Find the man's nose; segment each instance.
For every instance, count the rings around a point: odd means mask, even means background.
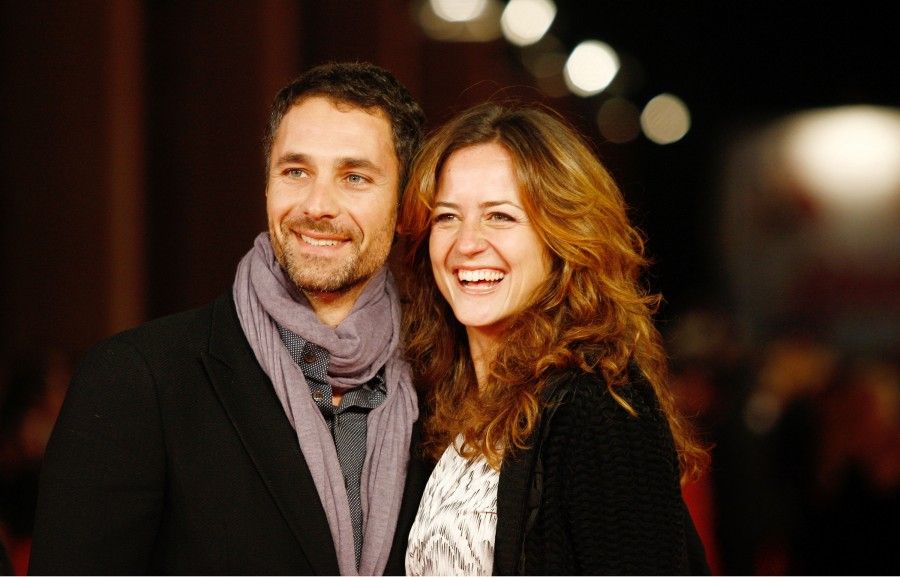
[[[335,185],[326,179],[317,179],[309,189],[308,193],[302,202],[302,209],[305,216],[318,219],[323,218],[332,218],[336,216],[340,208],[337,197],[338,192]]]

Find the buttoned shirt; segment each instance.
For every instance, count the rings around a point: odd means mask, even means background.
[[[304,374],[313,400],[319,408],[331,432],[345,484],[354,532],[354,539],[357,567],[359,564],[362,546],[362,512],[360,487],[362,470],[365,461],[367,440],[367,417],[369,412],[380,405],[387,398],[383,367],[369,382],[345,392],[337,406],[332,404],[332,388],[327,378],[330,355],[326,349],[305,340],[284,327],[277,325],[282,341]]]

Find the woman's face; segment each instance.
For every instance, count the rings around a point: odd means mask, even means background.
[[[487,143],[460,149],[448,158],[439,176],[429,247],[433,273],[438,288],[451,307],[456,317],[470,331],[493,337],[500,336],[511,317],[522,310],[530,303],[535,290],[548,276],[551,262],[549,252],[537,235],[524,210],[510,155],[501,144]]]

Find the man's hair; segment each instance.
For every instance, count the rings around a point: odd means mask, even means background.
[[[265,169],[268,173],[275,135],[284,117],[292,107],[313,96],[325,97],[336,103],[352,106],[371,112],[378,110],[383,112],[391,124],[393,145],[400,165],[400,194],[405,187],[412,158],[422,141],[425,119],[423,111],[404,86],[389,72],[373,64],[364,62],[329,62],[309,69],[280,90],[274,100],[264,143]]]

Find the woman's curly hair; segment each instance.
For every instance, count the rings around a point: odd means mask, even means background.
[[[426,425],[426,450],[435,460],[460,432],[464,436],[463,456],[482,455],[498,469],[504,452],[524,448],[540,414],[540,395],[551,376],[569,368],[602,374],[613,397],[633,415],[634,411],[617,391],[628,385],[629,366],[636,365],[654,389],[674,437],[684,479],[697,476],[708,460],[707,452],[694,440],[687,422],[677,414],[673,397],[667,386],[667,359],[652,317],[661,299],[641,286],[640,276],[647,266],[642,235],[630,224],[624,199],[616,183],[579,134],[556,113],[540,105],[485,103],[463,112],[431,134],[415,158],[399,219],[406,355],[430,409]],[[499,143],[511,156],[524,210],[552,258],[549,276],[537,289],[529,306],[512,321],[492,364],[487,385],[479,391],[464,329],[434,284],[428,246],[433,207],[443,165],[455,151],[483,143]]]

